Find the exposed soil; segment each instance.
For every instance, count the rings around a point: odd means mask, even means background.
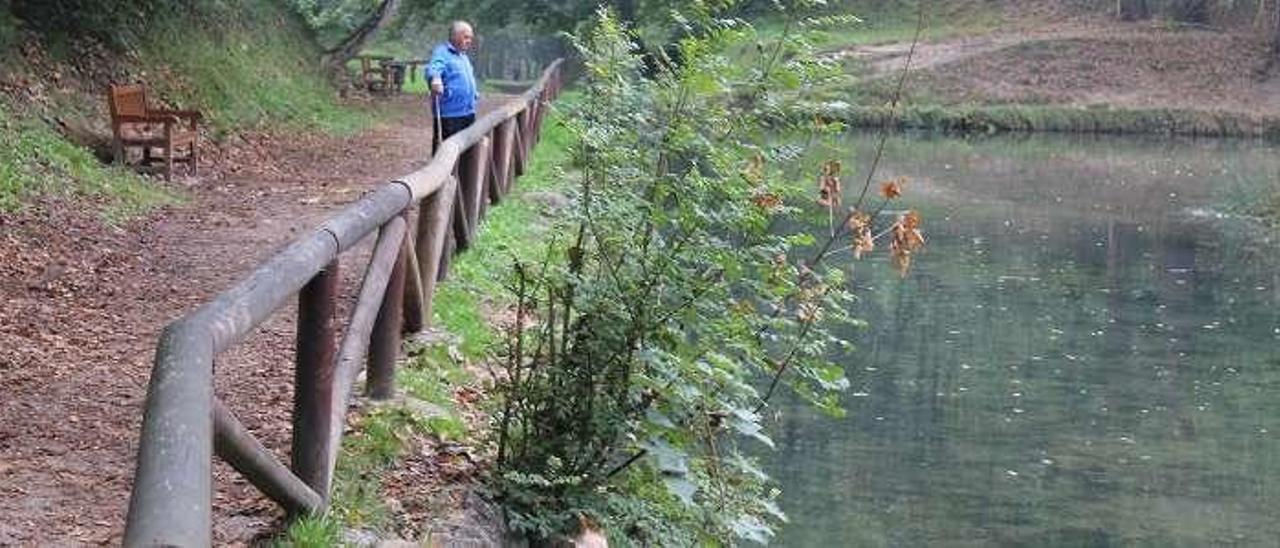
[[[113,544],[121,543],[142,410],[156,339],[161,327],[237,281],[271,253],[377,184],[407,173],[426,162],[430,124],[417,97],[387,99],[395,121],[350,138],[291,135],[246,135],[217,147],[200,177],[172,183],[187,198],[182,205],[165,207],[119,227],[108,226],[81,200],[43,200],[18,213],[0,215],[0,388],[0,545]],[[252,432],[287,463],[292,388],[293,309],[281,310],[247,341],[219,358],[215,366],[216,390]],[[218,464],[215,476],[215,544],[245,542],[279,518],[277,509],[227,467]],[[344,257],[344,277],[351,288],[363,264]]]
[[[1164,108],[1229,112],[1258,115],[1280,115],[1280,71],[1273,67],[1264,41],[1247,29],[1197,29],[1168,27],[1149,22],[1125,23],[1104,18],[1054,16],[1047,21],[1018,23],[986,35],[919,43],[912,60],[911,93],[944,103],[998,103],[1049,104],[1078,106],[1107,105],[1130,108]],[[912,44],[892,43],[854,47],[835,55],[864,60],[869,81],[899,74]]]

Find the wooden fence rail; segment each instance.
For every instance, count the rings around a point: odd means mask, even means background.
[[[377,400],[394,394],[394,366],[403,330],[418,331],[429,321],[436,283],[451,248],[466,249],[489,205],[509,191],[515,178],[523,173],[547,103],[559,94],[562,84],[561,60],[556,60],[527,92],[445,141],[428,165],[365,196],[264,262],[244,280],[165,328],[158,343],[147,398],[125,534],[125,546],[209,546],[212,528],[212,459],[215,452],[262,492],[292,514],[322,511],[327,507],[349,398],[361,367],[368,360],[368,393]],[[266,449],[213,393],[213,358],[241,340],[295,295],[299,296],[291,464],[287,467]],[[376,245],[339,342],[336,299],[340,255],[376,231]]]

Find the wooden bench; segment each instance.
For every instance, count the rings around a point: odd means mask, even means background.
[[[147,106],[145,88],[141,85],[112,85],[108,94],[113,136],[113,156],[116,163],[128,164],[127,154],[130,148],[141,149],[140,167],[149,168],[154,164],[163,163],[166,180],[172,180],[174,162],[186,163],[192,176],[197,174],[198,156],[198,124],[202,119],[201,112],[186,110],[152,109]],[[185,152],[184,156],[178,156],[179,151]]]

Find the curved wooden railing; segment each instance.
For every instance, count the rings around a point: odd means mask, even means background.
[[[244,280],[165,328],[159,339],[147,397],[125,536],[125,546],[206,546],[211,543],[212,459],[215,453],[291,514],[322,511],[327,506],[349,398],[360,368],[367,359],[369,396],[383,399],[394,393],[394,369],[402,331],[419,331],[430,317],[437,275],[448,263],[447,237],[452,236],[458,251],[467,248],[489,203],[496,203],[523,171],[533,144],[537,141],[546,104],[557,96],[562,86],[561,60],[556,60],[520,98],[480,118],[474,125],[445,141],[427,166],[368,194],[264,262]],[[242,339],[297,294],[299,302],[291,467],[279,462],[213,393],[213,358]],[[339,345],[336,338],[335,319],[339,255],[376,230],[378,239]]]

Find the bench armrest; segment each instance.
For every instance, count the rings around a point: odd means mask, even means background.
[[[139,124],[171,124],[178,123],[179,119],[175,116],[150,113],[146,115],[118,115],[112,118],[114,122],[120,124],[132,123]]]

